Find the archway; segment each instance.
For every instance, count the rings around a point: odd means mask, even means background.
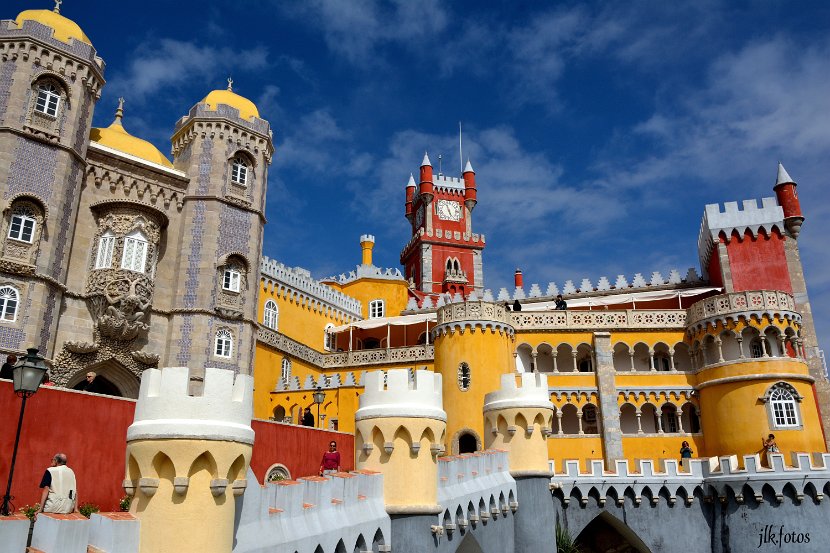
[[[119,397],[122,397],[122,393],[117,386],[104,376],[99,374],[95,378],[95,387],[96,385],[95,393]],[[86,381],[82,381],[72,386],[72,389],[77,390],[81,390],[86,383]]]
[[[95,381],[97,384],[95,393],[137,399],[140,386],[140,379],[115,359],[110,360],[90,365],[74,374],[68,381],[66,387],[78,390],[85,382],[86,373],[92,371],[97,374]]]
[[[650,553],[649,547],[635,534],[633,530],[621,521],[606,511],[597,516],[580,532],[575,541],[580,546],[583,553],[604,553],[611,551],[618,553]]]
[[[458,445],[459,443],[458,452],[460,454],[469,453],[473,453],[477,451],[477,441],[475,436],[469,433],[464,433],[459,436]]]

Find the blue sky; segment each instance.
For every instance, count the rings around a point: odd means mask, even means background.
[[[358,235],[372,232],[377,238],[375,263],[395,267],[410,231],[403,215],[404,185],[427,149],[435,164],[442,153],[445,174],[458,174],[458,120],[464,124],[464,150],[477,172],[480,199],[474,214],[474,230],[486,234],[485,285],[493,289],[512,285],[513,269],[522,267],[526,283],[566,282],[634,274],[698,267],[696,241],[704,204],[771,196],[779,159],[797,182],[806,219],[799,242],[822,344],[830,344],[830,269],[826,238],[830,233],[827,177],[830,173],[830,6],[825,2],[551,2],[327,1],[101,2],[65,0],[61,12],[81,25],[107,63],[107,83],[96,111],[95,125],[109,125],[119,94],[126,96],[126,128],[168,152],[173,125],[192,105],[232,74],[235,91],[254,100],[273,127],[277,150],[269,179],[265,254],[289,265],[306,267],[318,278],[345,271],[359,262]],[[11,18],[23,8],[52,8],[51,1],[5,1],[2,17]]]

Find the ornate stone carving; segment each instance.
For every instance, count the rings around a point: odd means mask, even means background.
[[[158,364],[159,359],[159,355],[157,353],[153,353],[138,351],[132,351],[131,355],[133,359],[142,364],[146,365],[150,365],[154,366]]]
[[[80,354],[95,353],[99,348],[95,343],[78,341],[66,341],[64,345],[64,349],[71,353]]]

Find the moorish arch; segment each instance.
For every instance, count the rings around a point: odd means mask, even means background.
[[[104,361],[90,365],[81,370],[75,372],[69,379],[66,386],[70,388],[77,388],[84,382],[86,373],[91,371],[96,373],[96,381],[101,394],[137,399],[141,381],[134,374],[115,359]]]
[[[603,511],[582,529],[575,541],[581,547],[581,551],[590,552],[639,553],[651,553],[649,548],[630,527],[607,511]]]

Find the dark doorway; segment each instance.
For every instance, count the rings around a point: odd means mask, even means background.
[[[459,436],[459,454],[469,453],[473,453],[477,451],[477,441],[474,435],[466,433]]]
[[[106,378],[100,375],[96,375],[93,386],[89,391],[95,393],[119,397],[123,397],[121,391],[110,381]],[[73,386],[73,389],[78,390],[82,390],[86,384],[86,379]]]
[[[576,539],[576,544],[581,547],[582,553],[604,553],[610,551],[617,553],[650,553],[649,549],[637,535],[621,521],[604,513],[598,516],[585,527]]]

